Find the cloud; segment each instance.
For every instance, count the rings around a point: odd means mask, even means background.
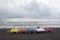
[[[0,17],[1,15],[0,19],[7,18],[36,18],[49,19],[60,19],[60,0],[0,0]]]

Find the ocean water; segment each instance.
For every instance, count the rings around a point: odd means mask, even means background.
[[[54,21],[56,22],[4,22],[6,23],[2,22],[0,24],[0,28],[37,28],[38,26],[41,27],[51,27],[56,28],[60,28],[60,22],[58,22]]]

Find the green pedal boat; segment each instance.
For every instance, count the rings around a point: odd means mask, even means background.
[[[28,28],[28,33],[35,33],[36,31],[36,29],[34,28]]]

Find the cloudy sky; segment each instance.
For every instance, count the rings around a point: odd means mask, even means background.
[[[60,19],[60,0],[0,0],[0,20],[4,20],[6,18],[35,18],[48,19]]]

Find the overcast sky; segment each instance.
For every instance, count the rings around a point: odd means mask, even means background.
[[[7,18],[36,18],[49,19],[60,19],[60,0],[0,0],[0,20]]]

